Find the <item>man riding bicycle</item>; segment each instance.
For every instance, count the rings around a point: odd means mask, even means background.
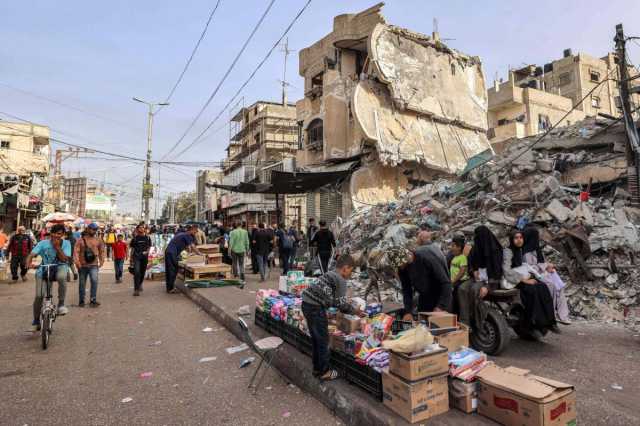
[[[55,279],[58,283],[58,305],[57,309],[58,315],[64,315],[69,312],[65,305],[66,285],[66,281],[68,270],[68,263],[72,254],[70,242],[63,239],[65,232],[64,224],[56,224],[51,227],[49,239],[41,240],[32,250],[27,259],[27,264],[29,268],[33,268],[32,261],[34,257],[40,256],[42,261],[35,274],[36,282],[35,298],[33,305],[33,326],[38,331],[40,327],[40,315],[43,299],[46,292],[47,278],[47,273],[43,265],[54,265],[58,269],[55,273]]]

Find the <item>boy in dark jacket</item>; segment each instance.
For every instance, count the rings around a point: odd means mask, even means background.
[[[313,375],[323,380],[335,380],[338,376],[338,372],[329,369],[328,324],[326,309],[334,306],[344,313],[365,316],[363,312],[353,307],[348,301],[346,296],[347,284],[346,280],[350,278],[355,265],[353,258],[349,255],[343,255],[337,260],[336,270],[325,273],[317,282],[305,290],[302,295],[302,310],[306,319],[312,342]]]

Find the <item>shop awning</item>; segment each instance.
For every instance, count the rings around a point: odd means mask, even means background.
[[[295,172],[271,171],[271,183],[241,183],[237,185],[206,184],[210,187],[223,189],[231,192],[248,193],[279,194],[299,194],[311,192],[327,185],[339,183],[349,176],[353,172],[353,167],[343,170],[304,172]]]

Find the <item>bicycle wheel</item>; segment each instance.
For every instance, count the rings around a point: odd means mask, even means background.
[[[41,318],[41,331],[42,349],[45,350],[47,349],[49,341],[49,333],[50,313],[48,312],[43,312]]]

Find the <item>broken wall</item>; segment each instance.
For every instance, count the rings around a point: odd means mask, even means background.
[[[387,84],[394,101],[408,109],[440,119],[455,121],[457,125],[487,131],[487,95],[480,60],[461,54],[426,36],[393,26],[378,24],[368,40],[368,50],[379,80]]]

